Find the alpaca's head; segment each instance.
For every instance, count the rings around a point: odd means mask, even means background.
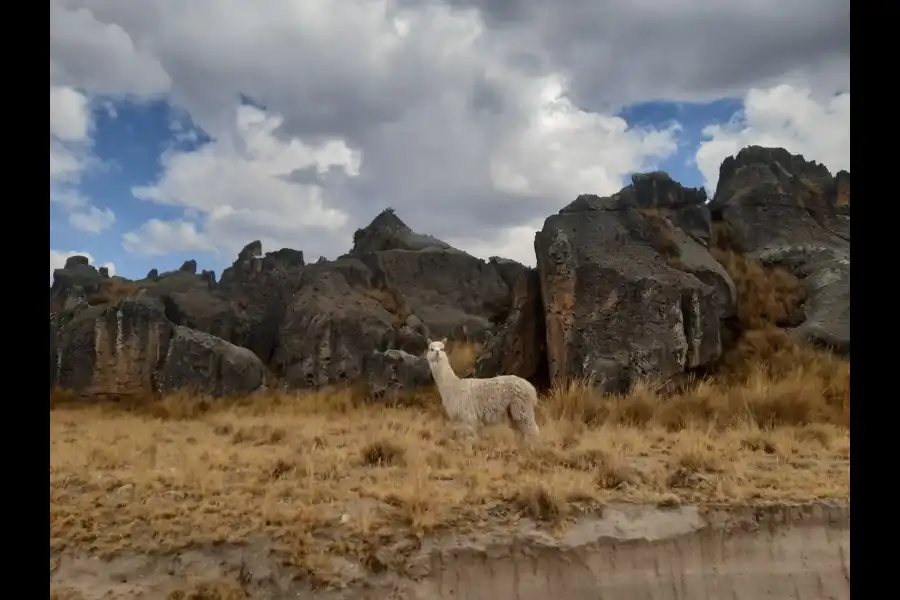
[[[448,360],[445,350],[446,338],[440,341],[429,341],[426,353],[426,358],[429,363],[436,363]]]

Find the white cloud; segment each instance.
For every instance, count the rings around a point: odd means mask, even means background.
[[[68,186],[74,185],[80,180],[82,173],[90,163],[90,131],[92,127],[90,105],[86,96],[74,89],[51,84],[49,89],[50,101],[50,172],[51,200],[56,196],[60,196],[64,202],[71,204],[72,192]]]
[[[81,142],[87,139],[90,123],[90,113],[88,109],[88,99],[81,93],[71,88],[51,85],[49,89],[50,107],[50,134],[62,142]]]
[[[743,113],[726,125],[711,125],[702,130],[706,140],[701,143],[696,155],[696,163],[704,178],[707,189],[713,194],[717,183],[719,166],[726,157],[736,154],[741,148],[751,145],[782,147],[794,154],[802,154],[807,158],[823,163],[833,172],[843,169],[850,170],[850,92],[833,95],[813,94],[810,90],[784,84],[768,89],[752,89],[745,96]]]
[[[50,0],[50,65],[51,79],[62,85],[75,86],[85,89],[91,94],[150,96],[168,91],[171,81],[158,59],[148,49],[137,47],[131,36],[121,25],[114,22],[100,22],[89,8],[73,6],[86,3],[63,0]],[[158,3],[150,2],[155,5],[152,10],[165,9]]]
[[[82,212],[72,213],[69,218],[69,224],[73,227],[82,231],[93,233],[99,233],[112,226],[115,221],[115,214],[108,208],[102,210],[94,206],[90,206],[86,212]]]
[[[50,283],[52,283],[54,270],[64,268],[67,258],[74,256],[83,256],[87,257],[90,264],[94,264],[94,259],[91,253],[75,251],[59,251],[50,249],[50,267],[49,271],[50,275]],[[115,264],[111,262],[106,262],[99,266],[108,268],[110,277],[115,274]]]
[[[623,103],[707,99],[749,94],[745,122],[712,129],[696,160],[707,177],[746,140],[764,144],[760,131],[776,131],[773,108],[752,94],[784,82],[813,89],[812,100],[824,89],[848,88],[846,0],[797,0],[805,20],[784,19],[775,0],[712,10],[708,0],[679,0],[676,6],[656,0],[606,5],[582,2],[557,7],[527,0],[499,3],[476,0],[439,0],[415,3],[390,0],[275,1],[230,4],[226,11],[217,0],[121,2],[116,0],[51,0],[51,84],[73,90],[102,107],[107,95],[140,99],[165,94],[180,118],[171,126],[179,145],[163,155],[160,180],[134,190],[136,197],[184,210],[175,220],[147,222],[122,238],[129,252],[162,254],[179,250],[219,251],[228,256],[252,239],[333,257],[349,247],[352,232],[389,204],[413,228],[445,238],[480,255],[505,254],[533,263],[532,237],[541,220],[581,192],[614,193],[631,171],[648,169],[675,152],[678,126],[659,130],[634,128],[615,115]],[[90,212],[76,185],[89,149],[90,121],[79,153],[63,137],[79,135],[79,121],[59,115],[58,137],[51,136],[51,197],[78,214]],[[826,134],[793,113],[794,126],[768,138],[836,168],[824,147]],[[241,93],[266,108],[234,107]],[[192,152],[183,148],[208,134],[214,141]],[[80,106],[72,94],[60,93],[61,106]]]
[[[198,232],[194,224],[186,221],[164,221],[157,219],[151,219],[145,223],[137,230],[129,232],[123,235],[123,246],[128,252],[146,256],[154,256],[183,251],[215,251],[215,247],[212,242]]]
[[[681,128],[675,124],[664,130],[630,128],[627,122],[619,117],[586,112],[575,107],[565,95],[565,89],[558,78],[552,78],[539,84],[533,103],[529,125],[498,147],[490,165],[492,184],[500,191],[516,194],[535,194],[567,201],[582,193],[611,194],[621,190],[624,175],[651,168],[654,162],[677,152],[676,134]]]
[[[244,105],[237,108],[233,129],[224,130],[211,142],[194,151],[171,150],[162,156],[163,173],[154,186],[134,188],[133,193],[139,199],[183,207],[203,217],[203,228],[199,233],[192,223],[151,221],[125,237],[126,250],[163,253],[178,250],[208,250],[219,247],[232,252],[250,241],[230,234],[237,231],[291,243],[294,236],[310,229],[334,231],[347,224],[347,215],[336,209],[328,208],[326,192],[317,183],[292,181],[292,174],[302,170],[309,170],[316,176],[324,176],[334,169],[349,177],[358,176],[361,159],[360,154],[350,149],[343,140],[333,139],[310,145],[296,138],[281,139],[276,134],[284,119],[251,106]]]

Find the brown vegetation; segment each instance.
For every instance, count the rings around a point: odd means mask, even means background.
[[[114,302],[129,297],[133,296],[138,292],[140,288],[132,282],[119,278],[110,278],[102,281],[98,291],[90,295],[87,299],[88,304],[92,305],[96,305]]]
[[[359,288],[360,292],[367,297],[379,303],[387,312],[391,314],[394,320],[393,326],[397,327],[405,323],[406,319],[410,316],[411,310],[399,292],[389,288]]]
[[[820,351],[797,347],[770,355],[748,354],[749,370],[701,382],[681,393],[668,395],[645,383],[623,397],[604,398],[582,383],[552,390],[540,403],[541,441],[524,448],[509,427],[490,427],[475,441],[460,439],[442,419],[436,396],[423,393],[420,407],[372,406],[346,389],[220,402],[188,396],[172,396],[150,406],[81,406],[58,399],[51,413],[51,546],[56,552],[74,548],[95,553],[166,551],[201,543],[237,542],[267,535],[290,563],[314,580],[326,584],[338,576],[327,556],[347,556],[373,568],[402,568],[402,561],[424,535],[446,530],[479,528],[486,520],[511,526],[522,515],[559,527],[580,512],[598,510],[609,501],[651,502],[666,505],[688,502],[744,502],[848,497],[849,491],[849,364]]]
[[[788,320],[802,300],[801,286],[791,277],[720,248],[715,251],[734,278],[741,297],[736,334],[717,373],[674,392],[652,383],[640,383],[627,395],[605,398],[584,382],[554,387],[539,403],[540,440],[527,446],[506,426],[486,428],[475,440],[459,437],[443,418],[435,391],[425,391],[401,406],[373,405],[350,388],[222,401],[177,394],[151,403],[85,406],[57,391],[50,408],[50,501],[51,547],[54,553],[72,549],[96,554],[169,551],[198,544],[270,540],[282,558],[314,583],[328,584],[344,578],[334,557],[347,557],[374,571],[404,568],[404,560],[428,534],[514,524],[525,516],[557,529],[582,512],[599,510],[611,501],[648,502],[670,507],[684,502],[735,503],[849,498],[849,361],[794,342],[776,326]],[[461,342],[448,347],[457,373],[470,373],[479,347]],[[184,591],[178,598],[237,598],[238,589],[213,593],[205,589]]]

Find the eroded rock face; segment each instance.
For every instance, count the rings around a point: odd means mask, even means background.
[[[432,336],[483,341],[496,322],[502,321],[509,308],[510,290],[497,268],[493,265],[452,247],[447,243],[430,236],[415,233],[392,212],[384,211],[375,218],[370,225],[357,231],[350,255],[362,261],[373,274],[373,286],[387,289],[396,294],[409,310],[419,318]]]
[[[535,244],[546,323],[548,369],[551,380],[560,381],[591,377],[609,391],[622,391],[641,378],[664,378],[714,361],[721,352],[720,317],[734,311],[734,284],[704,248],[709,232],[701,224],[709,220],[683,216],[704,212],[705,193],[680,187],[664,174],[635,175],[632,185],[611,197],[582,196],[545,221],[542,231],[537,234]],[[683,222],[693,235],[686,233],[678,224]]]
[[[543,304],[541,296],[540,275],[536,269],[529,269],[517,263],[512,263],[519,266],[515,275],[509,273],[512,291],[512,302],[508,317],[498,330],[487,342],[477,360],[475,373],[477,377],[492,377],[502,374],[512,374],[533,381],[545,376],[545,350],[546,342]],[[508,264],[504,267],[512,272],[512,266]]]
[[[174,325],[165,315],[165,308],[159,299],[143,295],[110,304],[85,308],[61,325],[56,314],[51,319],[51,356],[57,359],[51,365],[51,383],[86,396],[137,396],[185,388],[216,396],[251,393],[262,385],[263,365],[252,353],[213,336]]]
[[[430,236],[416,233],[388,209],[356,233],[349,255],[306,265],[302,251],[286,249],[265,253],[259,241],[249,243],[217,282],[213,271],[199,271],[195,261],[186,261],[177,271],[149,272],[147,278],[133,282],[99,272],[83,257],[72,257],[55,275],[51,292],[50,382],[91,393],[120,394],[177,389],[198,380],[199,388],[221,396],[257,388],[265,366],[292,388],[314,388],[366,378],[374,395],[430,383],[419,359],[429,338],[483,342],[475,375],[515,374],[541,383],[592,376],[610,391],[622,391],[642,377],[663,378],[713,362],[721,353],[720,324],[736,313],[735,284],[709,251],[714,232],[729,231],[734,248],[764,262],[788,267],[807,286],[806,320],[796,331],[798,336],[849,351],[849,172],[832,177],[824,167],[780,149],[750,147],[723,162],[715,198],[709,205],[704,190],[685,188],[661,172],[634,175],[631,184],[612,196],[582,195],[547,220],[535,239],[536,270],[497,256],[485,262]]]
[[[314,388],[345,381],[357,380],[364,372],[364,360],[374,352],[385,349],[387,339],[394,328],[394,317],[376,301],[350,286],[340,271],[325,264],[311,266],[304,272],[302,284],[288,305],[278,331],[279,343],[273,358],[273,365],[291,387]]]
[[[72,309],[74,305],[84,301],[86,297],[97,292],[104,278],[96,268],[91,265],[85,256],[72,256],[67,259],[63,268],[54,270],[52,284],[50,290],[50,311],[55,312]]]
[[[849,211],[838,211],[838,183],[845,188],[849,198],[849,172],[837,183],[824,166],[781,149],[750,147],[723,161],[715,197],[710,206],[716,219],[727,225],[730,241],[736,250],[758,259],[764,264],[784,266],[804,283],[807,293],[805,309],[807,320],[795,331],[802,338],[849,353],[850,331],[850,239]]]

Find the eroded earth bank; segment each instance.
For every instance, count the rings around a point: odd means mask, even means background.
[[[427,540],[402,573],[353,581],[360,566],[347,562],[345,589],[315,590],[291,571],[272,562],[266,543],[259,542],[240,548],[221,546],[162,556],[118,556],[110,561],[68,554],[60,556],[53,578],[66,587],[56,592],[59,597],[110,598],[303,598],[527,600],[562,598],[573,600],[608,598],[619,600],[710,598],[743,600],[770,599],[841,599],[850,598],[849,506],[837,503],[735,509],[686,507],[662,508],[627,505],[609,506],[599,516],[583,517],[562,532],[550,533],[523,521],[516,534],[494,532]]]

